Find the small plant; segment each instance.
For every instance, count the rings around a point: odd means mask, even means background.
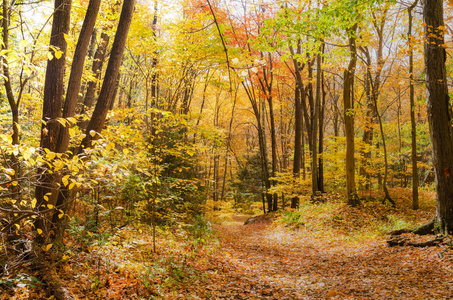
[[[27,286],[32,287],[37,287],[37,285],[41,285],[44,284],[35,277],[24,273],[21,273],[12,278],[2,279],[0,281],[0,287],[12,288],[17,286],[18,287],[23,287]]]

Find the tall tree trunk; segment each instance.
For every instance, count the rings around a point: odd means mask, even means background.
[[[301,119],[303,118],[302,114],[301,95],[301,91],[299,86],[296,82],[295,95],[295,137],[294,148],[293,171],[293,175],[296,181],[300,175],[301,161],[302,155],[302,137],[303,131]],[[291,208],[298,208],[298,197],[294,196],[291,201]]]
[[[56,0],[54,6],[55,7],[50,39],[50,44],[53,48],[58,50],[61,55],[57,60],[55,50],[50,49],[54,59],[48,60],[47,65],[44,87],[43,112],[42,117],[43,123],[41,133],[41,138],[40,145],[41,149],[47,149],[52,152],[57,152],[59,131],[61,126],[57,119],[62,117],[64,90],[65,61],[67,46],[64,35],[69,33],[71,6],[71,0]],[[58,188],[61,176],[57,173],[49,172],[46,164],[38,169],[38,184],[35,191],[35,196],[37,200],[36,208],[38,213],[51,207],[56,205],[59,190]],[[47,235],[49,233],[50,223],[46,221],[48,216],[36,220],[36,227],[41,229]]]
[[[87,127],[86,135],[81,144],[80,152],[84,148],[91,147],[93,140],[98,138],[101,131],[104,125],[111,101],[113,101],[113,97],[120,67],[121,66],[128,33],[134,10],[135,0],[124,0],[120,17],[114,41],[112,45],[112,48],[103,83],[93,115]],[[95,134],[91,135],[92,130]]]
[[[348,31],[349,39],[350,61],[347,70],[344,71],[344,86],[343,91],[344,111],[346,142],[346,188],[348,203],[349,205],[354,206],[358,205],[359,203],[356,190],[355,182],[354,141],[354,118],[353,95],[353,89],[355,69],[357,60],[356,40],[357,28],[357,24],[354,24]]]
[[[273,98],[272,94],[273,82],[273,67],[272,58],[270,53],[268,53],[269,67],[268,71],[264,65],[262,69],[263,73],[262,78],[259,78],[260,86],[263,92],[268,104],[269,114],[271,141],[271,150],[272,164],[271,177],[276,177],[278,159],[277,158],[277,145],[275,129],[275,121],[273,105]],[[273,200],[272,206],[269,210],[277,211],[278,205],[278,197],[276,193],[272,194]],[[270,182],[272,186],[275,186],[275,180],[273,180]],[[264,105],[263,107],[263,117],[265,114]],[[264,117],[263,122],[264,124]]]
[[[411,130],[411,146],[412,178],[412,198],[413,196],[412,205],[413,210],[419,209],[419,198],[418,187],[419,183],[417,161],[417,148],[415,110],[415,102],[414,79],[413,70],[414,65],[413,58],[413,48],[412,25],[412,11],[416,6],[419,0],[416,0],[408,9],[409,22],[408,31],[409,57],[409,81],[410,95],[409,93],[410,101]]]
[[[19,145],[19,107],[21,98],[20,95],[16,101],[12,87],[8,61],[6,55],[3,55],[0,61],[3,67],[4,88],[5,88],[7,99],[11,110],[12,118],[12,145]],[[9,30],[11,9],[7,0],[3,0],[2,7],[2,19],[3,43],[1,46],[2,50],[9,50]],[[11,162],[11,166],[15,173],[11,175],[11,180],[12,182],[16,181],[19,175],[19,166],[17,156],[12,153]],[[19,198],[19,189],[18,185],[11,185],[11,198],[18,200]],[[21,77],[21,83],[20,90],[22,91],[25,85]]]
[[[71,67],[66,96],[64,101],[63,112],[63,118],[67,118],[74,117],[77,103],[77,100],[81,84],[85,59],[87,55],[89,45],[94,28],[101,2],[101,0],[90,0],[82,27],[75,50]],[[64,153],[68,150],[70,136],[69,133],[69,128],[76,124],[68,124],[68,125],[60,127],[57,143],[58,144],[56,152],[60,153]]]
[[[228,134],[224,160],[224,174],[222,183],[221,198],[222,202],[224,200],[226,188],[226,183],[228,159],[229,154],[231,145],[232,133],[232,129],[234,118],[235,110],[237,101],[238,85],[235,90],[233,102],[233,108],[232,106],[231,116],[228,129]]]
[[[373,97],[374,105],[376,110],[376,114],[378,119],[379,126],[382,140],[382,144],[384,153],[384,169],[383,188],[385,196],[384,197],[384,201],[387,200],[392,203],[393,206],[395,206],[395,202],[394,201],[390,196],[387,185],[388,173],[388,159],[386,143],[385,137],[382,120],[381,116],[378,110],[377,109],[377,101],[376,97]]]
[[[423,16],[425,25],[425,48],[424,46],[425,58],[426,84],[428,117],[433,155],[433,163],[436,177],[437,203],[436,215],[434,221],[434,225],[435,231],[444,233],[451,232],[453,227],[453,154],[453,129],[451,125],[452,118],[452,114],[448,92],[446,72],[446,51],[444,47],[444,35],[443,0],[424,0]]]
[[[322,93],[322,101],[319,116],[319,147],[318,176],[318,187],[319,191],[324,192],[324,171],[323,156],[324,126],[325,104],[325,95],[326,97],[324,78],[324,73],[323,71],[321,77]]]
[[[54,98],[51,100],[60,102],[60,104],[53,106],[52,109],[58,109],[60,112],[54,112],[55,115],[60,114],[62,118],[68,119],[74,117],[83,74],[84,64],[100,5],[101,0],[91,0],[89,4],[76,47],[73,58],[67,91],[64,102],[62,98],[63,90],[63,83],[61,80],[61,94],[59,99]],[[67,121],[65,126],[59,125],[56,119],[50,119],[50,122],[55,122],[58,126],[46,130],[58,130],[57,134],[52,133],[48,135],[56,138],[56,140],[49,140],[49,150],[58,153],[65,153],[68,149],[70,137],[69,132],[69,128],[75,124]],[[52,190],[47,204],[52,204],[62,211],[66,211],[68,202],[71,198],[68,191],[64,191],[60,189]],[[54,228],[54,236],[58,237],[62,231],[61,224],[62,219],[59,217],[60,211],[54,211],[52,221]],[[38,186],[35,192],[38,203],[42,204],[45,200],[46,187]],[[50,186],[59,186],[62,174],[49,174],[52,182],[44,182]],[[63,20],[69,24],[65,24],[66,31],[69,27],[70,13],[70,3]],[[45,92],[48,84],[54,84],[47,81],[48,77],[46,72]],[[61,57],[63,65],[60,70],[64,72],[64,56]],[[44,107],[48,106],[46,103],[46,95],[45,93]],[[45,134],[41,138],[42,144],[45,139]],[[59,60],[55,53],[55,60]],[[54,23],[56,21],[54,16]],[[61,108],[63,109],[61,115]],[[65,53],[66,49],[62,52]]]
[[[375,117],[376,119],[375,112],[374,103],[372,99],[371,92],[370,76],[371,58],[367,51],[366,56],[366,63],[367,67],[365,73],[365,90],[367,103],[365,116],[366,120],[365,128],[363,133],[362,140],[363,144],[368,145],[369,149],[362,149],[361,152],[360,176],[365,177],[365,182],[364,187],[367,191],[371,186],[371,176],[369,171],[371,158],[371,146],[373,142],[374,131]]]

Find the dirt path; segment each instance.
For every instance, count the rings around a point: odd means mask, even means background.
[[[453,299],[453,261],[451,252],[444,252],[441,259],[438,254],[444,249],[438,247],[425,248],[397,247],[389,248],[382,240],[364,243],[345,242],[334,238],[330,240],[315,238],[312,233],[304,229],[293,231],[263,223],[244,226],[239,223],[232,225],[215,227],[221,242],[221,251],[209,272],[210,283],[205,289],[208,299],[421,299]]]

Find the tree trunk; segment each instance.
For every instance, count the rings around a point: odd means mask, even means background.
[[[358,205],[359,201],[357,195],[355,183],[354,140],[354,118],[353,95],[353,89],[355,69],[357,60],[356,40],[357,24],[354,24],[348,31],[349,38],[350,58],[348,69],[344,71],[344,87],[343,91],[344,111],[346,142],[346,188],[348,203],[349,205],[354,206]]]
[[[415,109],[415,100],[414,81],[413,68],[414,64],[413,59],[413,49],[412,26],[412,11],[418,3],[418,0],[416,0],[408,9],[409,22],[408,31],[409,57],[409,81],[410,95],[409,93],[410,101],[411,130],[411,148],[412,176],[412,207],[414,210],[419,209],[419,198],[418,187],[419,183],[417,161],[417,149],[416,132]]]
[[[367,62],[366,60],[367,67],[365,73],[365,90],[367,103],[366,112],[366,122],[362,140],[363,144],[369,145],[370,149],[362,149],[361,153],[360,176],[364,177],[365,179],[364,189],[368,190],[371,186],[371,176],[369,170],[371,158],[371,146],[373,142],[374,131],[375,117],[376,119],[375,112],[374,103],[372,99],[371,92],[371,87],[370,80],[371,76],[369,75],[371,64],[371,59],[370,55],[366,55]]]
[[[302,136],[303,132],[302,123],[302,114],[301,95],[300,86],[296,83],[295,94],[295,135],[294,150],[293,169],[293,175],[296,181],[300,175],[301,162],[302,154],[301,156],[302,150]],[[291,208],[298,208],[298,197],[296,196],[291,199]]]
[[[62,117],[64,90],[65,61],[67,46],[64,35],[69,33],[71,6],[71,0],[56,0],[50,39],[50,45],[54,48],[60,50],[61,57],[56,58],[56,52],[52,49],[50,50],[54,59],[48,60],[47,65],[44,88],[43,111],[42,117],[43,123],[41,133],[41,137],[40,146],[42,150],[47,149],[53,152],[57,152],[57,144],[59,132],[61,126],[57,119]],[[47,164],[38,169],[38,184],[35,191],[35,196],[37,200],[36,208],[38,212],[45,210],[49,207],[56,205],[58,193],[58,186],[60,181],[61,175],[54,173],[48,171]],[[50,223],[45,221],[46,218],[41,218],[36,220],[36,227],[41,229],[47,235],[50,228]]]
[[[84,148],[88,148],[92,146],[92,140],[99,138],[99,133],[102,131],[110,105],[111,101],[113,101],[113,97],[120,67],[122,62],[123,55],[126,43],[127,37],[133,14],[135,2],[135,0],[124,0],[124,1],[117,29],[104,79],[95,109],[86,130],[86,135],[81,144],[81,146],[78,151],[79,152]],[[89,134],[94,131],[93,135]]]
[[[323,152],[324,130],[324,126],[325,104],[325,98],[326,94],[324,84],[324,73],[323,71],[321,77],[322,93],[322,100],[319,116],[319,145],[318,149],[319,153],[318,170],[318,190],[322,192],[324,192],[324,172],[323,165],[324,167],[323,160]]]
[[[445,233],[451,231],[453,227],[453,176],[452,172],[453,168],[453,129],[451,125],[452,115],[451,108],[449,102],[448,90],[446,74],[446,51],[444,47],[444,35],[443,0],[425,0],[423,12],[425,26],[425,60],[427,103],[428,118],[433,155],[433,163],[436,177],[437,203],[436,215],[434,221],[434,225],[435,231]]]
[[[101,0],[90,0],[82,27],[78,40],[74,54],[71,69],[63,110],[63,118],[74,117],[77,103],[77,100],[81,84],[85,59],[87,55],[89,45],[100,6]],[[74,126],[68,122],[66,126],[60,126],[60,129],[57,142],[58,144],[56,152],[60,153],[64,153],[67,151],[70,137],[69,132],[69,127]]]

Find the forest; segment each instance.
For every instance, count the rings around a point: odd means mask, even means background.
[[[429,0],[64,0],[3,0],[1,5],[0,94],[0,299],[437,299],[450,299],[453,294],[453,110],[450,90],[453,80],[453,1]]]

